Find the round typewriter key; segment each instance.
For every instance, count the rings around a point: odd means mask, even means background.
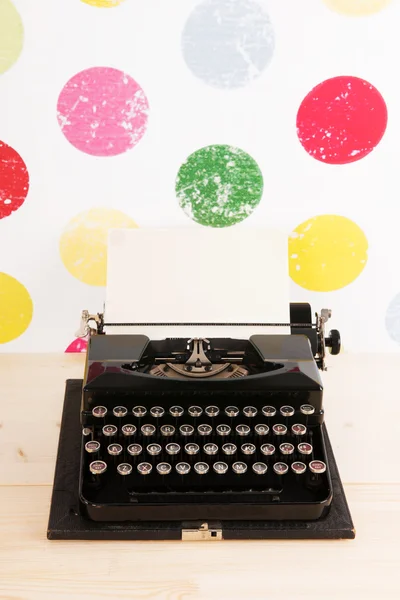
[[[257,410],[255,407],[251,406],[246,406],[243,410],[244,417],[245,416],[249,418],[252,418],[256,416],[258,411]]]
[[[235,454],[237,450],[237,448],[235,444],[231,443],[227,443],[222,446],[222,450],[224,454],[230,456]]]
[[[89,453],[95,453],[99,451],[100,447],[100,443],[97,441],[87,441],[85,445],[85,450]]]
[[[226,416],[233,418],[238,416],[240,411],[239,412],[239,408],[235,406],[229,406],[225,408],[225,412]]]
[[[273,433],[277,436],[281,436],[286,435],[287,431],[287,427],[285,425],[281,424],[274,424],[272,428]]]
[[[279,445],[279,447],[281,454],[286,456],[291,455],[294,453],[294,447],[292,444],[288,443],[284,443]]]
[[[85,427],[84,429],[83,427],[82,433],[84,437],[86,437],[92,434],[93,432],[94,431],[90,428]]]
[[[127,448],[128,453],[132,456],[137,456],[141,454],[142,452],[142,446],[139,444],[130,444]]]
[[[202,475],[206,474],[209,470],[209,466],[207,463],[203,462],[199,462],[194,465],[194,470],[195,470],[197,474]]]
[[[117,472],[121,475],[126,476],[131,474],[132,472],[132,465],[131,465],[127,463],[122,463],[117,466]]]
[[[95,406],[92,411],[92,415],[97,418],[104,418],[107,414],[107,408],[103,406]]]
[[[200,449],[199,445],[194,443],[189,443],[185,445],[185,452],[189,455],[195,455],[199,453]]]
[[[306,470],[306,466],[303,462],[297,461],[295,462],[293,462],[291,466],[292,471],[297,475],[302,475]]]
[[[309,467],[310,471],[314,474],[318,474],[317,475],[325,473],[326,469],[326,464],[323,462],[318,460],[314,460],[310,462]]]
[[[233,471],[237,474],[243,474],[247,471],[247,467],[246,463],[239,461],[234,463],[233,463],[232,467]]]
[[[178,474],[183,475],[185,475],[189,473],[191,469],[190,465],[188,463],[184,462],[180,462],[178,463],[177,463],[175,468]]]
[[[186,436],[185,437],[193,435],[194,431],[194,427],[191,425],[190,425],[184,424],[186,425],[181,425],[179,428],[179,430],[182,436]]]
[[[298,448],[299,453],[303,455],[311,455],[313,451],[313,448],[311,444],[307,443],[300,443],[297,448]]]
[[[285,405],[280,408],[280,412],[281,416],[286,417],[291,417],[294,415],[295,411],[293,407],[291,406]]]
[[[203,448],[204,452],[208,455],[216,455],[218,452],[218,447],[216,444],[212,443],[207,443],[209,444],[205,444]]]
[[[150,424],[144,424],[143,426],[142,424],[141,431],[142,435],[148,437],[154,435],[156,431],[156,427],[154,425]]]
[[[124,424],[121,429],[123,436],[127,437],[131,437],[132,436],[136,433],[137,429],[135,425],[131,424]]]
[[[249,435],[250,431],[250,427],[248,425],[242,424],[240,424],[236,426],[236,433],[240,436],[245,436]]]
[[[219,415],[220,409],[216,406],[207,406],[205,410],[205,414],[210,417],[215,417]]]
[[[256,434],[260,436],[263,436],[268,435],[269,431],[269,427],[267,425],[263,424],[257,424],[254,429]]]
[[[300,424],[293,424],[291,428],[292,433],[296,436],[301,436],[306,435],[307,431],[307,429],[304,425]]]
[[[197,431],[199,435],[203,436],[207,436],[211,434],[212,432],[212,428],[210,425],[206,424],[202,424],[198,426]]]
[[[122,445],[118,444],[110,444],[107,449],[108,453],[112,456],[118,456],[123,452],[123,448]]]
[[[266,464],[262,462],[257,462],[253,464],[252,468],[253,472],[257,474],[258,475],[263,475],[267,472],[268,468]]]
[[[174,417],[177,418],[181,417],[184,413],[184,411],[183,407],[179,406],[171,406],[169,410],[169,414]]]
[[[161,453],[162,449],[162,447],[158,444],[149,444],[146,449],[149,455],[150,454],[152,456],[157,456]]]
[[[165,412],[164,408],[160,406],[155,406],[150,409],[150,413],[152,417],[157,418],[161,418],[163,415],[164,417]]]
[[[180,445],[176,443],[168,443],[165,448],[167,453],[170,455],[178,455],[181,449]]]
[[[118,430],[116,426],[112,425],[105,425],[102,430],[103,434],[108,437],[112,437],[112,436],[116,435]]]
[[[175,427],[171,425],[162,425],[160,428],[160,432],[162,436],[167,437],[174,435],[175,431]]]
[[[260,449],[263,455],[264,454],[266,456],[272,456],[275,452],[275,446],[271,444],[263,444]]]
[[[162,463],[157,464],[156,468],[158,473],[161,475],[166,475],[170,473],[172,469],[171,465],[170,464],[166,462],[162,462]]]
[[[152,466],[150,463],[146,462],[142,462],[137,465],[137,471],[142,475],[146,475],[150,474],[152,470]]]
[[[315,410],[315,408],[311,405],[305,404],[300,407],[300,410],[303,415],[309,416],[314,414]]]
[[[117,406],[113,408],[113,415],[116,417],[121,418],[126,416],[128,411],[126,407],[121,406]]]
[[[203,412],[202,408],[198,406],[192,406],[188,408],[188,414],[192,417],[196,417],[194,418],[201,416]]]
[[[213,464],[213,470],[218,474],[224,474],[228,471],[228,467],[227,463],[220,461],[217,462]]]
[[[98,460],[90,463],[89,468],[91,473],[95,475],[100,475],[104,473],[107,469],[107,464],[103,461]]]
[[[278,475],[284,475],[288,472],[288,468],[289,468],[287,464],[282,462],[278,462],[274,464],[273,467],[274,472]]]
[[[248,455],[252,455],[255,453],[256,449],[255,445],[250,443],[251,444],[244,444],[241,446],[241,450],[243,454]]]
[[[132,410],[133,415],[138,418],[141,418],[145,416],[147,412],[147,409],[143,406],[135,406]]]
[[[221,436],[225,436],[229,435],[231,431],[231,427],[227,425],[223,424],[221,424],[216,427],[216,431],[217,435]]]
[[[276,409],[272,406],[264,406],[262,409],[262,411],[263,415],[270,418],[275,416],[276,414]]]

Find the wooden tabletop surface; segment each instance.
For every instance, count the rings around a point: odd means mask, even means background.
[[[329,361],[331,369],[324,375],[326,420],[358,537],[353,541],[227,541],[207,543],[195,542],[51,542],[46,539],[47,522],[59,431],[65,379],[83,376],[83,355],[34,355],[0,354],[0,600],[65,598],[69,599],[218,600],[353,599],[400,599],[400,463],[399,442],[400,412],[399,391],[400,355],[343,355]]]

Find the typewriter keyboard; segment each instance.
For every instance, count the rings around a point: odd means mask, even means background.
[[[86,501],[100,504],[165,503],[200,502],[283,504],[320,503],[325,501],[331,493],[321,426],[314,418],[314,407],[305,403],[296,409],[290,405],[274,406],[239,406],[194,405],[184,408],[178,405],[164,406],[116,406],[110,409],[100,405],[94,407],[83,431],[82,458],[83,462],[81,492]]]

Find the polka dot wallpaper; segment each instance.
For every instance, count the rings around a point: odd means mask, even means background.
[[[387,0],[178,0],[173,4],[160,0],[137,3],[133,0],[46,0],[36,4],[18,0],[0,0],[0,352],[48,351],[85,352],[87,341],[74,338],[82,308],[102,311],[105,293],[108,229],[118,227],[277,227],[287,232],[292,301],[309,301],[315,311],[327,306],[333,310],[332,326],[341,329],[346,351],[400,352],[400,274],[398,254],[399,190],[400,83],[397,74],[399,2]],[[135,278],[134,259],[126,264],[127,276]],[[269,277],[260,259],[260,277]]]

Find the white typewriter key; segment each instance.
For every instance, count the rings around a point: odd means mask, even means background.
[[[95,453],[99,451],[100,447],[100,443],[97,441],[88,441],[85,445],[85,450],[89,453]]]
[[[326,464],[323,462],[318,460],[314,460],[310,462],[309,467],[310,471],[314,474],[321,474],[325,473],[326,469]]]
[[[210,417],[215,417],[219,415],[220,409],[216,406],[207,406],[205,410],[205,414]]]
[[[216,455],[218,452],[218,447],[216,444],[212,443],[207,443],[209,444],[205,444],[203,448],[204,452],[208,455]]]
[[[107,414],[107,408],[103,406],[96,406],[98,407],[94,407],[92,411],[92,415],[97,418],[104,418]]]
[[[228,467],[227,463],[220,461],[219,461],[213,464],[213,470],[218,474],[224,474],[228,471]]]
[[[250,427],[248,425],[242,424],[240,424],[236,426],[236,433],[240,436],[245,436],[249,435],[250,431]]]
[[[123,452],[123,448],[122,445],[118,444],[110,444],[107,449],[109,455],[110,454],[112,456],[118,456]]]
[[[288,443],[284,443],[279,445],[279,447],[281,454],[286,456],[291,455],[294,453],[294,447],[292,444]]]
[[[172,406],[171,408],[170,406],[169,413],[170,415],[176,418],[180,417],[184,414],[184,410],[183,407],[179,406]]]
[[[132,410],[132,412],[135,417],[140,418],[145,416],[147,412],[147,409],[143,406],[135,406]]]
[[[237,474],[243,474],[247,471],[247,467],[246,463],[239,461],[234,463],[233,463],[232,467],[233,471]]]
[[[188,463],[184,462],[180,462],[178,463],[177,463],[175,468],[178,474],[183,475],[185,475],[189,473],[191,469],[190,465]]]
[[[275,452],[275,446],[271,444],[263,444],[260,449],[263,455],[264,454],[266,456],[272,456]]]
[[[209,470],[209,466],[207,463],[203,462],[199,462],[194,465],[194,470],[195,470],[197,474],[202,475],[206,474]]]
[[[265,406],[262,408],[262,412],[264,416],[269,417],[273,417],[276,415],[276,411],[275,407],[271,406]]]
[[[256,449],[255,445],[250,443],[251,444],[244,444],[241,446],[241,450],[243,454],[248,455],[252,455],[255,453]]]
[[[164,408],[160,406],[155,406],[150,409],[150,414],[155,418],[161,418],[163,415],[164,417],[165,412]]]
[[[311,405],[305,404],[300,407],[300,409],[301,413],[308,416],[311,415],[313,415],[315,411],[315,408]]]
[[[291,417],[294,415],[295,411],[293,407],[291,406],[285,405],[280,408],[280,414],[284,417]]]
[[[85,438],[86,437],[92,434],[93,432],[94,431],[90,428],[86,427],[84,429],[83,427],[82,434]]]
[[[122,406],[117,406],[113,408],[113,414],[116,418],[117,417],[121,418],[126,416],[128,412],[127,408]]]
[[[128,463],[122,463],[117,466],[117,471],[120,475],[125,476],[130,475],[132,472],[132,465],[131,465]]]
[[[227,443],[222,446],[222,450],[224,454],[230,456],[235,454],[237,450],[237,448],[235,444],[231,443]]]
[[[297,461],[295,462],[293,462],[291,466],[292,471],[297,475],[302,475],[306,470],[306,466],[303,462]]]
[[[150,463],[146,462],[142,462],[137,465],[137,471],[142,475],[146,475],[150,474],[152,470],[152,466]]]
[[[152,456],[157,456],[161,453],[162,449],[162,447],[158,444],[149,444],[146,449],[149,455],[150,454]]]
[[[174,435],[175,431],[175,427],[171,425],[162,425],[160,428],[160,432],[162,436],[167,437]]]
[[[258,411],[257,410],[255,407],[251,406],[246,406],[243,410],[244,417],[245,416],[251,418],[255,417],[256,416]]]
[[[255,429],[255,433],[260,436],[263,436],[268,435],[269,431],[269,427],[267,425],[263,424],[257,424],[254,429]]]
[[[202,424],[198,426],[197,431],[199,435],[203,436],[207,436],[211,434],[212,432],[212,428],[210,425],[206,424]]]
[[[267,472],[268,468],[266,464],[262,462],[257,462],[253,464],[252,468],[253,472],[257,474],[258,475],[263,475]]]
[[[189,443],[185,445],[185,452],[189,455],[195,455],[199,453],[200,449],[199,445],[194,443]]]
[[[188,414],[192,417],[198,417],[202,415],[203,411],[201,407],[197,406],[190,406],[188,410]]]
[[[225,408],[225,412],[226,416],[233,418],[238,416],[240,411],[239,412],[239,408],[235,406],[229,406]]]
[[[187,437],[193,435],[194,431],[194,427],[191,425],[184,424],[179,427],[179,432],[180,430],[181,435]]]
[[[156,427],[154,425],[150,424],[144,424],[143,426],[142,424],[141,431],[142,435],[148,437],[154,435],[156,431]]]
[[[173,455],[178,455],[181,449],[180,445],[176,443],[168,443],[165,448],[167,453],[172,456]]]
[[[91,473],[95,475],[100,475],[104,473],[107,469],[107,464],[103,461],[98,460],[90,463],[89,468]]]
[[[217,435],[222,436],[226,436],[230,434],[231,432],[231,427],[227,425],[223,424],[221,424],[216,427],[216,431]]]
[[[306,435],[307,431],[307,429],[304,425],[300,424],[293,424],[291,428],[292,433],[296,436],[301,436]]]
[[[142,452],[142,446],[139,444],[132,444],[127,447],[127,449],[128,453],[132,456],[139,456]]]
[[[300,443],[297,448],[298,448],[299,453],[303,455],[311,455],[313,451],[313,448],[311,444],[307,443]]]
[[[287,464],[282,462],[278,462],[274,464],[273,468],[274,472],[278,475],[284,475],[288,472],[288,468],[289,468]]]
[[[123,436],[127,437],[131,437],[132,436],[136,433],[137,429],[135,425],[131,424],[124,424],[121,429]]]
[[[286,435],[287,431],[287,427],[285,425],[281,424],[275,424],[274,426],[273,424],[272,430],[275,435],[280,436]]]
[[[171,465],[170,464],[166,462],[162,462],[162,463],[157,464],[156,468],[158,473],[161,475],[166,475],[170,473],[172,469]]]
[[[112,437],[112,436],[116,435],[118,430],[116,426],[112,425],[105,425],[102,430],[103,434],[108,437]]]

